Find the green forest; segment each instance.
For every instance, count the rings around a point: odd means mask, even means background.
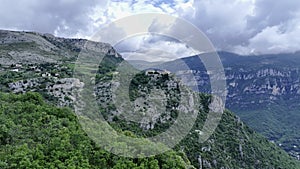
[[[95,145],[84,132],[81,128],[74,113],[68,108],[59,108],[46,104],[40,94],[30,92],[22,95],[6,94],[0,93],[0,140],[1,144],[0,149],[0,168],[18,168],[22,169],[45,168],[77,169],[86,168],[112,168],[116,169],[129,168],[144,169],[142,168],[156,169],[161,168],[165,169],[174,168],[185,168],[189,166],[189,161],[184,157],[174,151],[168,152],[158,156],[141,159],[132,159],[119,157],[105,151]]]
[[[256,134],[250,129],[241,130],[241,134],[237,135],[239,129],[234,125],[243,125],[240,123],[232,123],[232,120],[236,118],[232,113],[227,112],[216,132],[212,137],[215,143],[208,142],[201,144],[197,143],[198,136],[194,133],[188,136],[172,151],[156,156],[145,158],[135,159],[120,157],[107,152],[93,142],[85,133],[81,128],[77,119],[71,109],[67,108],[60,108],[47,104],[41,95],[37,93],[28,92],[20,95],[0,93],[0,140],[1,144],[0,149],[0,168],[62,168],[77,168],[112,168],[116,169],[129,168],[165,169],[176,168],[191,168],[198,167],[196,157],[201,155],[203,159],[215,161],[215,167],[238,168],[242,166],[246,168],[268,168],[273,165],[276,168],[299,168],[299,165],[294,161],[283,151],[260,136]],[[242,139],[248,136],[248,140],[244,139],[244,155],[240,154],[238,148],[238,139]],[[211,150],[200,150],[203,146],[210,147]],[[200,120],[194,127],[202,123]]]

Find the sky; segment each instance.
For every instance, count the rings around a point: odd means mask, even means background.
[[[148,12],[162,13],[185,19],[190,22],[202,31],[212,43],[217,50],[227,51],[245,55],[250,54],[264,54],[287,53],[295,52],[300,50],[300,0],[193,0],[54,0],[0,0],[0,29],[34,31],[44,33],[50,33],[60,37],[79,38],[90,38],[105,25],[115,21],[123,17]],[[143,51],[150,47],[154,49],[150,53],[157,55],[162,52],[156,51],[162,48],[173,57],[191,55],[194,53],[185,45],[171,39],[154,35],[146,35],[129,38],[116,47],[126,56]],[[161,56],[156,58],[163,58],[162,54]]]

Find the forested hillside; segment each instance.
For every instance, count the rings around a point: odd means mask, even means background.
[[[96,76],[88,80],[95,82],[95,95],[99,104],[99,111],[107,121],[117,132],[137,138],[141,137],[146,138],[165,131],[176,122],[178,115],[185,113],[184,109],[177,109],[183,91],[178,88],[178,82],[173,74],[158,70],[151,73],[143,71],[136,75],[132,80],[129,87],[129,99],[125,102],[133,102],[140,106],[136,113],[144,113],[150,117],[150,121],[139,121],[131,122],[131,119],[124,118],[125,112],[118,110],[112,101],[112,88],[118,86],[118,81],[127,78],[120,75],[117,68],[120,63],[127,63],[110,45],[98,42],[91,42],[92,48],[85,47],[86,40],[57,38],[52,36],[35,33],[0,31],[1,42],[0,47],[1,60],[0,85],[1,90],[0,97],[0,168],[136,168],[161,168],[165,169],[174,168],[221,168],[225,169],[246,168],[276,169],[281,168],[296,169],[300,168],[299,163],[278,147],[248,127],[236,116],[227,110],[223,113],[220,123],[213,134],[204,143],[200,142],[202,128],[209,111],[213,96],[199,93],[188,90],[188,94],[200,96],[199,107],[194,107],[197,114],[195,123],[190,131],[183,140],[170,151],[154,156],[143,158],[127,158],[118,156],[106,151],[92,139],[88,135],[80,124],[81,116],[74,113],[74,104],[78,99],[73,91],[79,91],[87,84],[74,76],[73,72],[77,57],[81,50],[89,50],[93,52],[87,57],[103,57],[104,59],[96,71],[87,69],[86,65],[80,64],[81,68],[85,68],[87,74],[91,74]],[[149,97],[153,89],[158,89],[168,94],[166,98],[166,111],[152,114],[153,106],[157,102],[150,102]],[[129,64],[128,70],[134,69]]]

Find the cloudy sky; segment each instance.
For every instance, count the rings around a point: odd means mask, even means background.
[[[0,29],[21,30],[37,31],[44,33],[50,33],[57,36],[81,38],[89,38],[98,31],[101,27],[125,16],[150,12],[165,13],[169,15],[186,19],[200,29],[210,40],[217,50],[222,50],[244,54],[251,54],[294,52],[300,50],[300,0],[80,0],[0,0]],[[187,49],[186,45],[168,39],[155,36],[146,35],[146,36],[128,38],[120,48],[125,53],[131,51],[125,50],[124,46],[134,52],[141,51],[150,46],[155,49],[159,49],[159,47],[168,48],[171,55],[191,55],[191,51]]]

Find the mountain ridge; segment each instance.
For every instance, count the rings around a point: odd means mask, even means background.
[[[10,46],[4,43],[0,44],[0,54],[1,58],[6,58],[8,52],[17,50],[24,55],[15,55],[12,65],[8,64],[1,65],[0,84],[1,91],[10,93],[14,92],[22,96],[17,96],[13,95],[8,97],[13,99],[4,100],[2,103],[5,107],[11,107],[10,111],[22,115],[19,111],[13,111],[14,106],[22,111],[22,104],[29,103],[28,107],[35,107],[30,101],[30,91],[37,92],[41,94],[48,104],[57,105],[63,107],[67,106],[72,108],[72,104],[77,100],[72,91],[80,90],[85,84],[73,78],[74,63],[80,52],[75,44],[69,39],[54,40],[50,42],[53,46],[57,45],[58,50],[46,49],[45,54],[40,47],[40,37],[43,43],[45,38],[38,35],[33,35],[38,37],[37,44],[33,46],[28,46],[27,42],[19,41],[18,36]],[[216,131],[207,142],[203,143],[198,142],[200,135],[200,131],[206,116],[210,102],[210,96],[199,94],[202,98],[200,112],[194,127],[190,134],[173,150],[182,155],[182,159],[187,158],[186,162],[190,161],[194,167],[211,168],[288,168],[299,168],[298,162],[289,157],[284,151],[274,144],[269,142],[264,138],[245,125],[241,120],[229,111],[225,111],[221,122]],[[97,50],[93,50],[92,57],[105,57],[96,73],[92,70],[82,73],[90,73],[96,75],[95,79],[90,79],[96,81],[98,93],[102,98],[104,102],[108,106],[101,105],[100,109],[102,113],[106,113],[115,108],[110,100],[111,84],[118,84],[111,79],[119,73],[116,68],[120,62],[124,61],[110,45],[99,45],[104,47]],[[145,132],[143,126],[133,125],[131,126],[121,118],[110,118],[111,125],[118,129],[117,131],[128,133],[141,132],[140,136]],[[132,83],[133,88],[133,99],[140,95],[144,96],[150,94],[138,85],[143,84],[151,88],[153,83],[148,84],[147,77],[143,72],[140,76],[136,76],[135,83]],[[172,76],[161,74],[151,79],[170,92],[178,91],[175,84],[170,89],[167,84],[173,84]],[[12,121],[16,124],[20,118],[17,115],[16,118],[10,117],[2,110],[1,115],[2,119],[9,119],[5,125],[13,124]],[[5,146],[19,150],[14,152],[18,152],[26,151],[31,160],[37,156],[30,156],[29,148],[18,149],[16,145],[5,142]],[[124,163],[118,167],[128,167],[140,164],[139,159],[132,159],[132,161],[127,163],[125,159],[121,159]],[[148,129],[155,133],[165,130],[164,126],[167,125],[168,120],[162,121],[161,126]],[[63,111],[47,111],[49,115],[53,114],[62,121],[65,119],[60,119],[66,116]],[[43,59],[33,59],[29,57],[20,57],[26,55],[27,51],[35,54]],[[13,155],[19,155],[13,153],[9,156],[1,156],[0,152],[1,160],[11,160],[16,161]],[[169,166],[175,162],[170,159],[167,161],[160,161],[160,168],[164,168],[162,164]],[[63,122],[59,124],[61,131],[67,132],[66,125],[69,123]],[[57,151],[56,155],[65,154],[62,152],[69,152],[63,147],[57,146],[62,149]],[[49,152],[40,149],[44,155],[45,159],[51,159]],[[178,105],[177,95],[174,95],[175,98],[170,100],[170,104]],[[54,163],[62,165],[66,164],[63,157]],[[21,124],[29,128],[22,132],[27,132],[30,128],[24,118]],[[66,139],[61,141],[71,146],[75,143],[65,138]],[[12,129],[0,128],[7,134],[12,133]],[[28,143],[40,140],[33,137]],[[78,132],[78,127],[74,127],[71,131]],[[46,60],[47,57],[51,57],[55,62]],[[106,164],[108,168],[112,167],[112,163]],[[31,121],[38,122],[40,118],[38,118]],[[80,163],[86,165],[86,159]],[[1,163],[1,165],[10,165],[10,163]],[[40,117],[38,114],[30,118]],[[12,139],[15,140],[15,135],[11,135]],[[37,128],[31,128],[33,130],[38,132]],[[17,105],[12,101],[18,100]],[[26,139],[20,141],[27,143]],[[38,144],[44,144],[43,140]],[[3,146],[0,150],[6,150]],[[96,164],[104,164],[103,161]],[[61,54],[68,54],[66,57]],[[172,118],[176,117],[176,113],[175,116],[169,116]],[[158,160],[161,158],[152,157]],[[79,159],[84,159],[81,155]],[[103,155],[108,156],[105,152]],[[24,93],[24,97],[20,94]],[[75,119],[72,123],[76,123]],[[43,165],[43,161],[39,164]],[[87,141],[92,141],[87,138]]]

